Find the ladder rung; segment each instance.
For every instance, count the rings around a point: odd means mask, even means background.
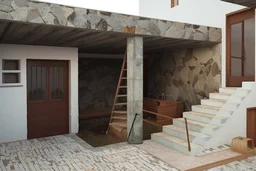
[[[119,88],[127,88],[127,86],[119,86]]]
[[[118,106],[127,105],[127,103],[117,103],[114,105]]]
[[[113,111],[113,113],[118,114],[126,114],[128,112],[126,111]]]
[[[127,97],[127,95],[125,94],[123,95],[117,95],[117,97]]]
[[[122,79],[127,79],[127,77],[122,77]]]
[[[111,123],[110,124],[110,125],[115,126],[122,127],[126,128],[127,127],[127,123],[125,122],[113,122]]]
[[[115,116],[113,117],[112,118],[112,119],[123,120],[127,120],[127,117],[125,116]]]

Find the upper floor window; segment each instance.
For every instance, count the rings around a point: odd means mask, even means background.
[[[175,7],[175,6],[179,5],[179,0],[171,0],[171,8]]]

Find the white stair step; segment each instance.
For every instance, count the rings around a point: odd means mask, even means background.
[[[114,114],[127,114],[127,111],[113,111]]]
[[[183,112],[183,117],[191,120],[198,121],[206,123],[210,123],[215,125],[219,125],[223,124],[227,121],[228,117],[219,117],[214,115],[203,113],[198,112],[194,112],[190,111],[192,112]]]
[[[115,116],[113,117],[112,118],[112,119],[121,120],[127,120],[127,117],[125,116]]]
[[[220,93],[228,93],[233,96],[244,97],[250,92],[250,90],[241,88],[232,88],[226,87],[228,88],[221,88],[219,89]]]
[[[195,105],[193,106],[192,107],[192,111],[195,112],[204,113],[208,114],[217,115],[217,114],[223,116],[228,116],[232,115],[233,111],[229,110],[231,111],[227,110],[219,110],[222,108],[213,106],[199,105]]]
[[[202,146],[196,144],[190,143],[191,148],[191,152],[188,151],[188,142],[184,140],[170,135],[165,133],[155,133],[151,135],[151,139],[156,142],[160,143],[164,145],[180,152],[190,155],[195,155],[201,148],[202,150]]]
[[[118,127],[127,128],[127,123],[125,122],[114,122],[110,123],[111,126],[115,126]]]
[[[226,107],[225,108],[230,110],[234,110],[237,109],[240,104],[241,103],[230,103],[226,101],[228,100],[214,99],[201,99],[201,105],[212,106],[219,107],[223,107],[225,105]]]
[[[209,95],[211,100],[212,98],[215,99],[228,100],[230,98],[230,94],[228,93],[210,93]]]
[[[187,120],[188,126],[189,130],[190,130],[206,134],[211,135],[212,133],[220,128],[220,126],[216,125],[209,124],[205,123],[192,120],[188,119]],[[176,119],[173,119],[173,124],[176,126],[186,128],[185,123],[185,122],[184,118],[180,118]]]
[[[232,99],[230,95],[231,94],[225,93],[210,93],[210,99],[215,99],[228,100],[229,102],[233,102],[238,103],[243,102],[241,101],[245,98],[244,97],[234,96],[232,96]]]
[[[255,87],[255,83],[253,80],[252,82],[246,81],[247,82],[242,82],[242,87],[243,89],[252,90],[253,87]]]
[[[230,87],[227,87],[223,88],[219,88],[219,92],[222,93],[227,93],[231,94],[235,92],[237,89],[238,88]]]
[[[116,103],[115,106],[122,106],[127,105],[127,103]]]
[[[218,107],[222,107],[226,102],[227,100],[213,99],[201,99],[201,105],[214,106]]]
[[[187,133],[185,128],[174,126],[176,125],[166,125],[168,126],[163,126],[163,132],[169,134],[169,135],[177,137],[184,140],[187,140]],[[209,139],[212,136],[204,134],[195,131],[189,130],[188,130],[189,135],[190,139],[190,142],[194,142],[194,144],[196,140],[197,143],[195,144],[203,145],[204,145],[204,141]]]

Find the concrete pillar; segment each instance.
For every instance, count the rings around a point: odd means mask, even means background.
[[[131,129],[134,118],[137,112],[138,115],[139,114],[136,119],[128,141],[128,143],[135,144],[139,144],[143,143],[143,37],[137,36],[132,36],[134,37],[129,37],[127,40],[127,87],[128,85],[127,94],[127,126],[128,136]]]

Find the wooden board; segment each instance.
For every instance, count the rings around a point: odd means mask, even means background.
[[[256,108],[248,108],[247,111],[247,137],[252,139],[254,143],[254,146],[256,146]]]
[[[83,120],[88,119],[102,117],[110,117],[111,113],[111,108],[99,108],[97,109],[92,109],[81,111],[79,113],[79,120]]]
[[[184,104],[183,102],[179,102],[167,100],[156,99],[148,98],[144,98],[143,103],[143,109],[146,110],[161,114],[167,116],[174,118],[178,118],[182,117],[182,114],[184,110]],[[157,118],[156,122],[160,123],[165,121],[166,119],[166,118],[159,116],[155,117]]]

